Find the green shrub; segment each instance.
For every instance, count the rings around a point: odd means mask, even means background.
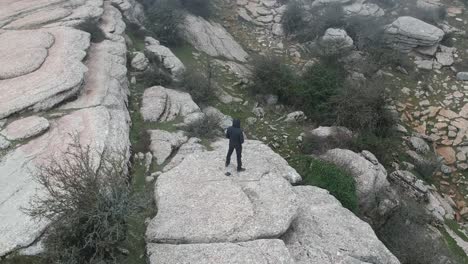
[[[298,84],[298,77],[289,66],[285,65],[279,57],[269,55],[267,56],[258,56],[254,58],[253,63],[252,82],[251,91],[256,94],[274,94],[278,95],[280,101],[286,102],[290,96],[290,92],[294,86]]]
[[[192,97],[195,102],[200,105],[206,105],[214,99],[215,94],[215,90],[214,85],[212,81],[212,76],[213,74],[211,62],[208,62],[205,66],[203,72],[195,70],[190,68],[185,71],[182,82],[182,86]]]
[[[335,107],[331,99],[338,94],[342,87],[345,73],[342,68],[333,62],[321,62],[310,67],[302,74],[300,84],[292,87],[290,100],[290,104],[296,106],[306,113],[310,117],[324,124],[331,124],[335,117]]]
[[[360,152],[363,150],[367,150],[374,154],[379,161],[387,168],[389,168],[394,160],[393,153],[401,153],[401,139],[394,135],[386,137],[378,136],[372,133],[367,132],[362,132],[357,135],[351,144],[351,149],[356,152]]]
[[[387,137],[393,133],[396,122],[395,118],[387,107],[387,95],[385,89],[379,84],[368,82],[348,82],[332,100],[337,119],[336,120],[337,124],[359,132],[372,133],[381,137]]]
[[[194,122],[190,123],[185,129],[190,137],[195,137],[203,139],[212,139],[223,134],[221,133],[220,124],[221,120],[219,116],[212,114],[208,114],[199,119]]]
[[[341,5],[335,4],[331,4],[316,10],[312,10],[311,14],[302,20],[307,21],[303,24],[298,24],[295,33],[297,39],[303,42],[310,41],[322,36],[328,28],[341,28],[345,26],[345,22],[343,9]]]
[[[159,41],[163,44],[173,46],[178,44],[182,42],[179,30],[179,26],[183,20],[183,15],[180,10],[180,5],[177,1],[169,0],[156,0],[150,4],[146,7],[148,11],[146,13],[147,21],[145,27],[156,36]]]
[[[127,220],[137,208],[136,199],[132,196],[126,175],[127,171],[125,151],[112,153],[106,152],[99,154],[88,146],[81,146],[76,138],[74,143],[65,154],[58,157],[52,157],[48,163],[40,168],[34,179],[44,188],[46,195],[39,195],[35,196],[26,212],[34,218],[51,220],[52,223],[45,235],[44,242],[46,249],[46,257],[50,263],[114,263],[118,254],[118,246],[127,236]]]
[[[205,18],[209,18],[212,15],[213,11],[213,7],[211,1],[213,0],[179,0],[183,8],[195,15],[200,16]]]
[[[284,32],[288,35],[295,34],[304,29],[307,25],[306,18],[306,14],[303,5],[297,1],[289,1],[286,6],[286,9],[283,15],[282,20],[282,25]]]
[[[296,75],[292,68],[282,62],[279,58],[272,56],[257,57],[253,62],[254,67],[252,77],[252,83],[250,90],[256,94],[277,94],[280,102],[296,107],[305,112],[308,116],[325,123],[330,122],[333,118],[333,107],[331,104],[330,98],[336,95],[341,87],[344,77],[344,72],[342,68],[336,64],[331,62],[324,62],[316,64],[310,67],[300,76]]]
[[[326,189],[341,202],[344,207],[356,213],[358,209],[358,201],[355,184],[353,177],[343,170],[337,167],[333,164],[321,161],[308,156],[295,156],[288,162],[296,169],[303,179],[303,184],[307,185],[311,185]]]

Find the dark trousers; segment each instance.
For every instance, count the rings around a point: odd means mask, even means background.
[[[242,168],[242,160],[241,162],[242,156],[242,146],[240,145],[236,146],[234,145],[230,145],[229,148],[226,159],[226,166],[230,164],[231,156],[235,148],[236,152],[237,160],[237,167],[238,169]]]

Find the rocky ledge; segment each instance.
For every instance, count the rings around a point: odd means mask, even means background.
[[[338,201],[325,190],[309,186],[291,186],[302,178],[286,161],[261,142],[249,140],[244,144],[244,158],[247,171],[239,173],[235,172],[235,165],[224,168],[224,159],[227,148],[227,141],[221,140],[211,144],[212,150],[208,151],[204,148],[193,149],[169,169],[158,177],[155,186],[155,197],[159,213],[149,223],[146,234],[149,261],[153,264],[172,263],[299,263],[370,263],[394,264],[399,262],[377,238],[371,227],[342,206]],[[230,172],[232,176],[226,176],[225,172]]]

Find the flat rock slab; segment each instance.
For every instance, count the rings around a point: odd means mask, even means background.
[[[202,243],[247,241],[260,238],[273,238],[281,236],[288,228],[296,213],[297,206],[291,185],[286,179],[300,180],[300,177],[295,170],[288,166],[286,161],[268,147],[257,141],[245,141],[243,155],[247,171],[226,177],[224,164],[227,151],[228,141],[223,140],[212,144],[214,150],[196,153],[187,155],[180,164],[169,171],[159,176],[155,185],[155,198],[157,203],[158,213],[148,226],[146,234],[147,242],[160,243]]]
[[[217,23],[207,21],[203,18],[191,15],[187,15],[184,24],[184,38],[197,49],[213,57],[223,57],[230,60],[245,62],[248,57],[248,55],[240,45],[235,40],[223,27],[223,26]]]
[[[299,204],[299,209],[297,217],[293,222],[291,228],[282,238],[294,259],[296,264],[324,264],[347,263],[365,264],[369,263],[390,264],[400,264],[398,260],[378,239],[371,227],[345,208],[331,195],[326,190],[310,186],[299,186],[292,188],[297,196]]]
[[[12,59],[8,56],[0,58],[0,72],[8,73],[9,78],[0,81],[0,119],[17,112],[28,109],[36,110],[47,109],[74,95],[81,86],[84,80],[84,75],[87,70],[82,62],[90,43],[90,34],[71,28],[55,28],[53,29],[45,29],[25,31],[10,31],[0,34],[0,50],[13,51],[19,48],[25,50],[25,54],[35,51],[47,51],[47,58],[37,57],[30,61],[31,56],[27,55],[25,59],[20,59],[14,63],[14,70],[10,66]]]
[[[283,241],[276,239],[267,239],[263,240],[256,240],[247,242],[235,243],[192,244],[179,245],[161,244],[148,244],[147,249],[150,264],[170,264],[179,263],[202,264],[291,264],[295,263],[292,259]]]
[[[49,128],[49,121],[43,117],[35,116],[32,116],[17,120],[11,123],[3,130],[0,133],[2,135],[7,139],[11,141],[16,140],[22,140],[39,135],[45,131]]]
[[[193,114],[200,114],[201,111],[198,105],[192,100],[191,96],[187,93],[165,88],[161,86],[154,86],[145,90],[143,95],[142,106],[140,110],[143,118],[145,121],[158,122],[174,121],[177,117],[188,118]]]

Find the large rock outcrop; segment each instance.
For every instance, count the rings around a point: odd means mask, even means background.
[[[290,229],[283,237],[286,245],[297,264],[324,264],[347,263],[358,263],[395,264],[400,262],[392,254],[376,237],[375,233],[369,225],[363,222],[351,212],[343,207],[338,201],[325,190],[316,187],[308,186],[298,186],[293,189],[298,200],[299,207],[298,214]]]
[[[364,213],[370,211],[371,211],[377,207],[378,195],[381,194],[384,189],[389,186],[389,182],[387,180],[387,171],[370,152],[364,151],[359,154],[350,150],[342,149],[333,149],[320,156],[323,160],[333,163],[349,172],[355,179],[360,208]]]
[[[191,98],[190,94],[183,92],[165,88],[161,86],[156,86],[148,88],[144,91],[141,110],[141,113],[145,121],[158,122],[174,121],[177,117],[183,118],[188,123],[192,120],[202,115],[200,108]]]
[[[231,263],[235,264],[254,263],[371,263],[394,264],[400,263],[376,237],[370,226],[342,207],[340,203],[325,190],[313,187],[294,187],[290,184],[299,181],[300,177],[295,170],[288,166],[287,162],[261,142],[248,140],[244,143],[244,157],[246,172],[234,173],[234,165],[224,169],[224,158],[228,145],[226,139],[211,144],[212,150],[198,149],[195,142],[190,143],[189,151],[184,151],[183,158],[159,176],[155,184],[155,197],[159,213],[148,224],[146,235],[149,260],[150,264],[189,263]],[[226,171],[230,172],[232,176],[225,176]]]
[[[185,71],[185,67],[178,57],[174,55],[172,51],[168,48],[162,45],[161,45],[159,41],[151,37],[145,37],[145,51],[150,55],[154,57],[161,62],[165,69],[167,69],[173,76],[176,80],[180,80],[183,76],[182,76]]]
[[[7,152],[0,153],[0,185],[3,189],[0,193],[0,257],[17,249],[30,246],[44,231],[49,222],[32,219],[21,209],[27,207],[32,196],[42,190],[32,178],[39,167],[45,165],[51,157],[59,157],[77,139],[82,146],[89,146],[98,154],[104,151],[121,151],[124,155],[129,156],[129,129],[130,119],[127,109],[128,82],[126,75],[126,46],[122,35],[125,28],[120,12],[107,1],[80,0],[76,2],[71,15],[66,18],[70,21],[61,20],[48,24],[35,23],[34,30],[13,30],[0,33],[1,45],[27,51],[31,48],[38,48],[37,43],[47,43],[39,45],[40,49],[47,49],[47,57],[37,70],[19,65],[14,72],[18,72],[20,76],[0,80],[1,95],[0,116],[8,118],[8,124],[14,125],[16,117],[10,115],[22,111],[48,109],[76,94],[77,98],[63,105],[48,116],[49,129],[43,134],[10,148]],[[7,21],[10,25],[22,17],[26,20],[33,13],[37,15],[39,11],[46,14],[49,10],[52,14],[57,7],[72,2],[47,0],[31,1],[7,1],[8,8],[4,8],[5,0],[0,3],[0,21]],[[77,25],[91,16],[100,18],[99,27],[104,31],[105,39],[99,43],[90,43],[90,34],[64,25]],[[25,133],[29,136],[26,126],[21,125],[16,127],[15,134]],[[43,130],[46,126],[40,125],[38,130]],[[0,69],[8,69],[1,63]],[[47,26],[61,26],[52,28],[43,28]],[[87,8],[96,4],[92,10]],[[82,62],[86,54],[88,59]],[[27,63],[27,59],[20,62]]]
[[[187,15],[182,28],[184,33],[184,38],[197,49],[213,57],[223,57],[230,60],[245,62],[248,56],[248,55],[244,50],[224,28],[218,23],[207,21],[203,18],[191,15]]]
[[[440,29],[434,26],[415,18],[407,16],[399,17],[399,18],[385,28],[385,33],[386,43],[393,48],[404,52],[408,52],[417,47],[426,47],[433,46],[439,43],[444,36],[444,32]]]

